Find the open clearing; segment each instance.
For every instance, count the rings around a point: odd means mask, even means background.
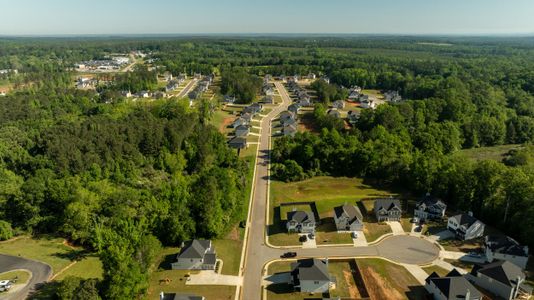
[[[49,264],[52,268],[53,274],[56,274],[75,261],[76,264],[62,272],[58,279],[63,278],[70,275],[77,276],[84,278],[102,278],[102,265],[99,259],[92,254],[86,252],[83,248],[70,246],[65,244],[63,238],[47,237],[32,238],[28,236],[24,236],[20,238],[0,243],[0,253],[28,258]]]
[[[514,149],[518,149],[523,146],[519,144],[512,144],[510,145],[502,145],[490,147],[485,147],[468,149],[460,150],[458,154],[473,160],[479,161],[482,160],[494,160],[500,162],[510,150]]]

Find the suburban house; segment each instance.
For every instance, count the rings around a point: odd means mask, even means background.
[[[285,124],[286,121],[292,119],[294,120],[295,118],[295,114],[289,111],[284,111],[280,113],[279,119],[282,124]]]
[[[308,211],[294,211],[287,212],[287,221],[286,226],[289,233],[295,232],[300,233],[315,233],[315,227],[316,223],[315,218],[312,212]]]
[[[425,288],[428,293],[431,294],[434,300],[482,300],[482,294],[463,276],[455,269],[451,270],[445,277],[441,277],[434,272],[425,280]]]
[[[256,102],[243,109],[242,113],[249,113],[253,115],[254,115],[262,111],[263,107],[262,105]]]
[[[132,93],[128,90],[129,91],[121,91],[121,96],[128,98],[132,97]]]
[[[171,264],[173,270],[214,270],[216,265],[216,253],[214,249],[210,240],[197,240],[195,239],[183,247],[181,251],[177,257],[177,261]]]
[[[469,240],[484,236],[483,235],[484,233],[485,224],[480,221],[473,216],[472,212],[460,214],[453,216],[449,218],[447,224],[447,228],[453,232],[454,232],[457,238],[463,240]]]
[[[378,222],[389,221],[400,221],[401,216],[402,212],[401,205],[399,199],[391,198],[383,198],[381,199],[376,199],[374,202],[374,211],[376,218]]]
[[[243,125],[247,125],[248,123],[244,118],[238,117],[240,118],[236,118],[231,124],[230,127],[235,128],[236,128]]]
[[[264,86],[263,91],[264,94],[269,96],[273,96],[275,92],[273,87],[269,86]]]
[[[263,97],[261,101],[264,104],[274,104],[274,97],[269,95],[268,95],[264,97]]]
[[[284,127],[291,126],[295,126],[296,128],[297,122],[295,118],[287,118],[289,119],[284,119],[281,123],[282,126]]]
[[[355,101],[359,99],[360,97],[361,91],[362,91],[361,87],[357,86],[354,86],[350,88],[349,93],[348,99]]]
[[[332,103],[332,107],[338,109],[344,109],[345,105],[345,102],[342,100],[337,100]]]
[[[304,107],[306,107],[313,106],[311,100],[312,99],[308,96],[303,97],[299,98],[298,102],[297,102],[299,106]]]
[[[298,104],[294,103],[288,106],[288,111],[289,111],[295,114],[295,116],[298,112],[300,108],[300,106]]]
[[[229,147],[236,149],[242,149],[247,147],[247,142],[246,138],[237,136],[233,138],[228,142]]]
[[[151,92],[145,91],[141,91],[137,93],[136,96],[136,97],[141,98],[149,98],[151,94],[149,93]]]
[[[488,262],[492,262],[495,260],[504,260],[513,263],[522,269],[526,269],[527,264],[528,260],[529,250],[528,246],[524,246],[520,245],[517,241],[510,237],[502,235],[490,235],[485,237],[485,252],[486,258]]]
[[[445,203],[439,199],[432,197],[428,192],[416,205],[414,212],[414,216],[421,220],[434,219],[442,219],[445,215],[446,207],[447,207]]]
[[[349,123],[353,125],[356,124],[360,116],[360,112],[358,111],[354,111],[352,110],[348,112],[347,115]]]
[[[323,293],[328,292],[333,282],[331,277],[328,272],[328,260],[314,259],[316,258],[311,259],[303,259],[291,264],[291,272],[290,283],[294,286],[295,290],[305,293]]]
[[[241,118],[248,124],[252,121],[253,115],[249,113],[242,113],[240,117]]]
[[[246,137],[250,132],[250,127],[245,125],[241,125],[237,127],[236,126],[235,132],[235,136],[238,137]]]
[[[398,102],[402,101],[402,97],[400,95],[398,91],[388,91],[384,93],[384,97],[386,101],[391,102]]]
[[[360,103],[360,105],[362,108],[375,109],[377,105],[376,101],[372,99],[368,99],[366,100],[362,100]]]
[[[307,77],[308,77],[308,79],[312,80],[316,79],[316,74],[312,73],[309,73]]]
[[[344,205],[335,207],[334,210],[334,220],[338,231],[359,231],[363,230],[363,216],[361,212],[358,207],[353,205],[345,204]]]
[[[235,96],[233,96],[225,95],[222,102],[231,104],[235,103],[236,99]]]
[[[295,125],[293,124],[291,124],[283,127],[282,132],[284,136],[289,136],[293,137],[297,132],[297,129]]]
[[[205,297],[188,294],[165,293],[164,293],[162,291],[160,294],[160,300],[205,300]]]
[[[482,265],[475,265],[470,274],[466,276],[467,279],[475,284],[497,296],[501,297],[504,299],[509,300],[516,299],[526,278],[525,274],[521,268],[512,263],[507,261],[497,260],[498,261]]]
[[[336,109],[330,109],[327,111],[327,115],[331,116],[335,118],[341,118],[341,116],[340,112]]]
[[[176,90],[179,86],[180,83],[176,80],[171,80],[166,86],[165,90],[166,92],[170,92]]]
[[[330,78],[326,76],[323,76],[321,79],[327,83],[330,83]]]

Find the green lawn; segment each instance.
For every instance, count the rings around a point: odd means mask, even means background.
[[[424,299],[425,290],[419,283],[404,267],[381,259],[376,259],[357,259],[357,262],[371,299]]]
[[[336,284],[335,288],[330,290],[330,297],[355,298],[360,298],[356,284],[353,278],[351,268],[348,261],[337,261],[331,260],[328,267],[330,275],[336,277]]]
[[[434,272],[438,274],[438,275],[442,277],[447,275],[449,272],[448,270],[441,267],[435,265],[431,265],[431,266],[421,268],[429,275],[432,274]]]
[[[461,268],[467,271],[468,272],[470,272],[474,266],[474,264],[469,262],[459,261],[461,260],[449,259],[444,259],[444,261],[449,263],[456,267]]]
[[[413,225],[410,220],[412,219],[409,217],[407,218],[401,218],[401,220],[400,222],[405,232],[409,233],[410,231],[411,233],[412,225]]]
[[[267,273],[269,275],[275,274],[278,273],[289,272],[291,271],[290,266],[293,261],[277,261],[272,263],[268,266]]]
[[[16,284],[23,284],[27,282],[30,278],[30,272],[19,270],[17,271],[13,271],[2,273],[0,273],[0,281],[5,280],[16,280]]]
[[[477,160],[493,160],[501,162],[504,157],[506,153],[513,149],[521,148],[523,146],[519,144],[511,144],[509,145],[502,145],[490,147],[484,147],[478,148],[466,149],[459,151],[459,155],[462,155],[470,159]]]
[[[280,204],[291,202],[314,201],[323,224],[318,227],[316,239],[317,244],[338,244],[353,243],[348,233],[338,234],[334,225],[333,216],[333,207],[348,203],[355,204],[363,199],[370,199],[392,195],[390,191],[379,190],[363,183],[362,179],[357,178],[333,177],[314,177],[314,178],[299,182],[287,183],[276,181],[271,181],[271,210],[270,219],[271,225],[269,229],[270,234],[269,239],[273,245],[298,245],[298,235],[285,233],[285,228],[283,222],[286,218],[286,212],[291,210],[293,206],[280,207]],[[368,241],[372,241],[384,234],[392,232],[388,224],[377,224],[367,212],[362,211],[365,217],[364,232]],[[364,210],[372,211],[372,201],[363,201],[363,206],[359,205]],[[309,209],[308,205],[304,206]]]
[[[150,275],[148,293],[146,299],[158,299],[158,298],[160,292],[173,293],[179,292],[184,293],[194,294],[205,297],[209,300],[229,300],[234,299],[235,291],[235,286],[213,286],[191,285],[186,285],[186,274],[196,274],[199,271],[174,270],[170,270],[170,263],[174,261],[175,255],[179,252],[179,248],[167,247],[162,250],[159,255],[154,270]]]
[[[15,240],[0,243],[0,253],[23,257],[43,262],[50,265],[54,274],[65,268],[74,261],[79,260],[76,264],[61,274],[61,278],[71,275],[79,276],[83,278],[102,278],[102,266],[98,258],[91,254],[86,253],[83,249],[78,247],[72,248],[64,244],[62,238],[46,237],[33,238],[28,236],[25,236]],[[86,270],[80,270],[77,264],[80,264]]]
[[[213,245],[217,253],[218,257],[223,260],[222,274],[233,275],[238,275],[241,255],[242,245],[242,240],[222,239],[217,240],[213,240]]]

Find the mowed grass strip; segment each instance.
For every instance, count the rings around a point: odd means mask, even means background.
[[[30,278],[30,272],[22,270],[15,270],[17,271],[13,271],[2,273],[0,273],[0,281],[5,280],[16,281],[15,284],[23,284],[27,282]]]
[[[446,276],[449,272],[448,270],[436,265],[430,265],[432,266],[422,267],[422,268],[426,273],[430,275],[431,274],[434,272],[438,274],[441,277]]]

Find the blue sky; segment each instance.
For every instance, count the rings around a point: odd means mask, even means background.
[[[0,35],[106,34],[209,33],[342,33],[437,34],[483,34],[534,33],[534,0],[330,0],[143,0],[0,0]]]

